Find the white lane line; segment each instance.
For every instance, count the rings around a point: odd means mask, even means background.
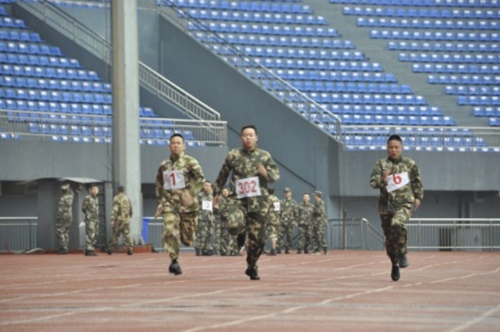
[[[470,320],[460,325],[459,325],[452,329],[447,330],[446,332],[457,332],[462,331],[483,320],[496,313],[496,312],[500,311],[500,304],[495,307],[487,311],[482,313],[480,316]]]

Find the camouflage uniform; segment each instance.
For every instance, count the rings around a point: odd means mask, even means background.
[[[298,204],[293,198],[287,199],[286,198],[281,201],[281,210],[280,217],[283,245],[286,254],[289,250],[293,245],[293,239],[294,227],[296,226],[297,220]]]
[[[211,210],[201,208],[198,218],[197,235],[195,246],[196,251],[206,255],[211,253],[213,249],[214,222],[214,221],[213,206]],[[209,202],[213,203],[213,198],[212,194],[208,194],[203,191],[198,195],[199,202],[200,208],[202,205],[203,201]]]
[[[62,194],[59,200],[56,221],[56,235],[58,239],[61,253],[68,253],[69,236],[69,232],[72,221],[72,206],[73,202],[74,194],[72,190],[68,184],[64,184],[66,185],[61,186]]]
[[[221,195],[220,197],[218,209],[219,219],[221,231],[220,252],[221,255],[230,255],[232,250],[230,245],[231,244],[231,236],[228,229],[228,218],[227,199]]]
[[[280,173],[270,153],[257,147],[251,150],[247,150],[243,148],[237,149],[233,149],[228,153],[217,178],[214,188],[214,194],[219,195],[231,172],[231,175],[228,202],[228,225],[231,235],[238,234],[242,235],[246,232],[248,240],[247,257],[247,264],[249,269],[257,270],[257,262],[264,249],[266,238],[265,227],[267,223],[267,215],[269,207],[267,186],[268,188],[268,182],[273,182],[279,179]],[[261,192],[261,196],[248,197],[237,199],[236,188],[236,181],[254,176],[258,177]],[[258,168],[259,163],[263,165],[267,172],[267,179],[259,175]]]
[[[313,243],[315,247],[315,251],[317,254],[322,247],[326,255],[327,251],[327,246],[325,236],[325,232],[327,224],[326,208],[324,202],[321,198],[320,200],[316,201],[313,207],[312,213],[313,235]]]
[[[84,198],[82,207],[82,211],[85,215],[85,219],[86,239],[86,251],[94,252],[97,237],[99,221],[99,205],[97,197],[90,194]]]
[[[132,240],[130,233],[130,219],[133,213],[132,209],[132,205],[129,199],[125,194],[121,192],[114,197],[112,211],[111,220],[113,223],[113,232],[111,240],[108,246],[111,248],[117,245],[119,237],[123,234],[125,244],[131,253],[133,245]]]
[[[156,184],[156,192],[159,202],[163,208],[163,217],[165,228],[163,235],[164,246],[169,255],[172,260],[177,260],[179,256],[180,242],[189,247],[196,238],[196,231],[199,207],[197,196],[201,189],[204,181],[204,177],[202,169],[197,160],[187,155],[182,152],[178,157],[172,155],[161,163],[157,173]],[[181,189],[164,189],[164,171],[182,171],[185,183],[185,187]]]
[[[298,208],[299,214],[298,212],[299,219],[298,232],[297,249],[299,254],[303,249],[305,253],[308,253],[309,246],[311,245],[312,229],[313,229],[312,222],[312,218],[313,204],[309,203],[302,202]]]
[[[273,194],[268,196],[269,202],[268,220],[267,229],[267,234],[270,238],[273,237],[277,239],[278,233],[278,229],[280,222],[280,216],[281,204],[279,198]]]
[[[370,185],[375,189],[379,189],[380,193],[378,203],[378,208],[385,237],[386,252],[394,266],[399,263],[399,256],[407,253],[406,242],[407,244],[407,231],[405,224],[410,217],[414,207],[415,199],[423,200],[423,187],[418,167],[412,159],[406,157],[402,157],[397,160],[389,158],[379,160],[374,167],[370,179]],[[387,170],[391,170],[390,175],[400,174],[407,171],[410,182],[406,185],[398,189],[391,192],[387,192],[387,183],[382,181],[383,174]]]

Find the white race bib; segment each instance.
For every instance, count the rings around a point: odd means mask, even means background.
[[[275,202],[273,203],[274,207],[274,211],[280,211],[280,202]]]
[[[249,177],[251,178],[247,178],[236,180],[236,191],[237,197],[238,199],[247,197],[251,197],[260,196],[261,192],[260,185],[258,177]]]
[[[163,179],[164,183],[163,188],[165,190],[181,189],[185,188],[185,180],[184,175],[182,170],[177,170],[169,171],[171,170],[167,170],[163,172]]]
[[[408,172],[402,172],[404,173],[392,174],[394,175],[389,175],[387,179],[387,191],[390,192],[397,190],[408,184],[410,182],[409,179]]]
[[[203,200],[202,203],[202,210],[211,211],[213,211],[213,206],[212,201]]]

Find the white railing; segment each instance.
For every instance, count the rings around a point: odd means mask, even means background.
[[[40,2],[24,1],[19,1],[18,4],[49,25],[57,30],[76,43],[80,45],[109,65],[112,65],[112,45],[104,37],[99,35],[89,28],[62,10],[53,5],[47,1]],[[167,102],[175,105],[184,113],[191,118],[202,120],[220,120],[220,114],[188,93],[141,62],[139,62],[139,77],[140,83],[150,90],[158,97]],[[141,5],[146,5],[151,2],[145,1],[141,1]],[[154,91],[154,89],[162,89],[159,91]]]
[[[0,138],[46,140],[53,141],[110,143],[112,139],[112,120],[110,116],[100,115],[65,113],[4,110],[0,110]],[[166,145],[171,134],[179,132],[183,134],[188,145],[195,146],[227,146],[227,126],[225,121],[204,121],[185,119],[176,119],[145,117],[141,117],[139,121],[140,127],[140,141],[144,144]]]
[[[0,217],[0,252],[21,252],[30,250],[36,248],[37,244],[37,231],[38,217]]]
[[[476,218],[472,219],[450,218],[412,218],[406,225],[408,232],[408,248],[415,250],[466,251],[496,251],[500,250],[500,219],[493,219]]]

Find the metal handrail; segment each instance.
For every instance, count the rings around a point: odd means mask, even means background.
[[[19,1],[18,4],[70,39],[82,46],[109,65],[112,65],[112,45],[104,38],[56,6],[45,0],[41,2],[41,7],[39,2],[33,3],[29,1]],[[143,63],[139,61],[139,79],[140,83],[162,100],[174,105],[191,118],[202,120],[220,120],[220,114],[178,86],[147,66]]]

